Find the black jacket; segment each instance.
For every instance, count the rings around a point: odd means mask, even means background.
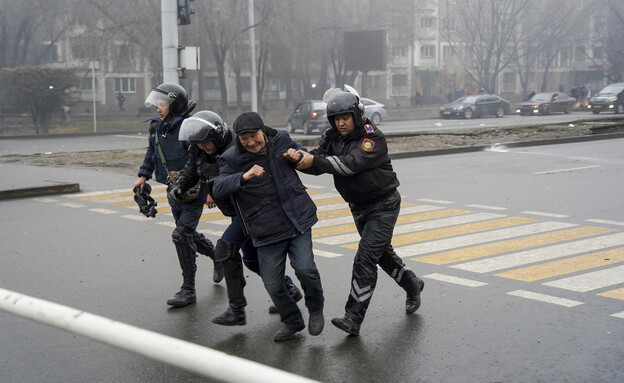
[[[219,161],[221,156],[229,147],[233,146],[234,138],[233,132],[229,131],[229,142],[224,148],[220,148],[215,155],[210,155],[201,149],[197,145],[192,144],[189,149],[189,160],[180,172],[176,184],[185,192],[199,182],[202,182],[202,188],[208,188],[208,192],[213,198],[218,207],[224,215],[231,217],[235,215],[235,211],[231,201],[227,198],[219,199],[215,198],[212,192],[212,182],[219,174]]]
[[[267,140],[266,153],[250,153],[238,144],[224,152],[220,159],[220,172],[214,183],[214,196],[226,198],[232,194],[240,207],[243,223],[247,227],[255,247],[264,246],[294,237],[310,229],[317,221],[316,206],[308,194],[295,169],[295,164],[282,156],[289,148],[304,149],[292,140],[286,131],[277,131],[266,126],[262,128]],[[247,182],[242,182],[242,175],[255,164],[262,166],[267,173],[262,177],[253,179]]]
[[[314,156],[313,165],[304,172],[311,174],[331,173],[334,178],[334,185],[346,202],[361,206],[371,204],[392,194],[400,184],[392,166],[385,137],[367,118],[363,126],[355,128],[351,134],[344,136],[335,128],[328,129],[321,137],[318,148],[311,151]]]

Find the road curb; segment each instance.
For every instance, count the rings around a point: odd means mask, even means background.
[[[75,193],[81,191],[78,183],[69,183],[61,183],[52,185],[38,186],[19,188],[15,188],[4,190],[0,190],[0,200],[14,199],[35,197],[45,195]]]

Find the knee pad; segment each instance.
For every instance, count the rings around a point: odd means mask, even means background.
[[[218,239],[215,248],[215,262],[224,262],[231,259],[234,259],[237,252],[237,247],[222,239]]]
[[[186,228],[179,226],[178,226],[173,230],[172,235],[172,240],[174,244],[187,244],[192,245],[193,248],[195,248],[193,238],[186,235],[184,234],[187,232]]]

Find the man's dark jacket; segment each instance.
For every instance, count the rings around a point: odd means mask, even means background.
[[[290,148],[303,149],[301,145],[294,143],[286,131],[277,131],[266,126],[262,128],[266,136],[266,152],[255,154],[246,151],[238,141],[236,146],[230,148],[220,157],[220,172],[214,183],[214,196],[223,199],[232,194],[240,207],[243,220],[256,247],[264,246],[296,237],[311,228],[318,220],[316,214],[316,206],[307,193],[292,162],[284,158],[283,154]],[[251,179],[246,183],[241,176],[255,164],[262,166],[265,170],[263,177]]]

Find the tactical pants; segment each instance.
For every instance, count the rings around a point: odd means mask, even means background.
[[[400,211],[401,195],[396,190],[392,195],[371,205],[362,207],[351,203],[350,208],[357,228],[361,238],[353,263],[351,289],[345,308],[346,315],[357,323],[362,323],[377,283],[377,264],[398,283],[401,279],[402,274],[405,269],[405,264],[395,252],[391,244],[394,227]]]
[[[196,254],[198,246],[203,247],[214,247],[211,241],[202,234],[196,231],[200,218],[203,212],[203,208],[206,198],[206,192],[202,191],[196,199],[188,203],[183,203],[172,206],[172,212],[176,225],[172,238],[177,250],[183,275],[194,275],[196,268]],[[201,243],[196,245],[196,241]]]

